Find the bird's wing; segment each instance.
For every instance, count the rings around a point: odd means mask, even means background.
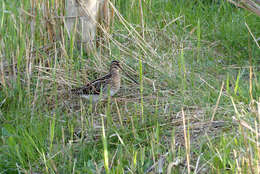
[[[79,95],[88,95],[92,94],[93,95],[99,95],[101,92],[101,90],[104,86],[104,84],[108,83],[109,80],[111,76],[111,74],[107,74],[107,75],[95,80],[88,84],[82,87],[73,89],[70,91],[74,94]]]

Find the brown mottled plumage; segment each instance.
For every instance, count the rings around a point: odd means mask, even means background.
[[[107,98],[108,96],[109,88],[110,90],[110,96],[112,96],[118,92],[120,88],[121,80],[120,69],[122,69],[119,62],[117,61],[112,61],[110,66],[110,70],[108,74],[100,78],[95,80],[84,86],[79,88],[73,89],[71,91],[73,94],[78,95],[89,100],[92,100],[92,102],[96,102],[101,99],[103,98]]]

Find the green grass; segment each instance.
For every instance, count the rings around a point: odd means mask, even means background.
[[[142,30],[139,1],[121,0],[113,1],[121,17],[116,13],[109,43],[105,43],[106,49],[98,48],[87,54],[81,50],[77,50],[73,42],[69,40],[61,21],[55,20],[55,42],[51,42],[44,15],[40,9],[36,6],[35,28],[31,27],[31,17],[22,10],[32,13],[30,1],[9,1],[5,0],[0,3],[0,110],[0,173],[134,173],[157,172],[161,170],[165,173],[205,173],[259,173],[260,150],[259,146],[260,96],[259,49],[248,32],[245,21],[256,38],[260,33],[259,17],[243,9],[239,9],[226,1],[172,1],[168,0],[154,1],[150,0],[142,1],[144,25],[144,40],[141,36]],[[95,112],[89,104],[83,100],[73,100],[65,94],[72,87],[81,85],[104,74],[113,58],[121,61],[123,66],[141,85],[136,85],[123,75],[121,90],[117,95],[105,102],[99,103]],[[62,5],[56,15],[62,15]],[[184,116],[186,131],[184,135],[183,124]],[[187,155],[189,158],[190,170],[187,164]],[[188,137],[185,146],[184,136]],[[252,78],[250,79],[250,67],[252,71]],[[250,92],[250,80],[253,86]],[[221,93],[221,86],[224,81],[224,86]],[[214,114],[214,122],[210,121]]]

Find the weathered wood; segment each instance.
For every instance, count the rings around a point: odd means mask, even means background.
[[[65,29],[69,35],[70,39],[74,38],[74,45],[80,49],[83,45],[83,49],[87,52],[91,52],[92,48],[101,46],[105,44],[106,34],[103,34],[109,32],[110,19],[109,6],[109,0],[63,0],[55,1],[54,4],[49,1],[39,0],[35,0],[31,2],[32,8],[30,12],[22,11],[31,18],[31,30],[33,34],[35,32],[36,22],[36,16],[42,15],[42,19],[40,20],[40,24],[46,27],[47,33],[48,38],[43,38],[51,42],[53,42],[62,38],[60,35],[62,34],[61,27],[58,27],[64,22]],[[62,10],[58,15],[58,8]],[[64,18],[62,17],[65,16],[65,20],[59,20]],[[63,9],[65,4],[65,10]]]
[[[66,16],[65,25],[70,35],[74,35],[76,40],[77,45],[80,46],[82,45],[87,51],[95,46],[95,41],[98,22],[104,21],[109,23],[108,15],[108,4],[107,0],[67,0],[66,3]],[[101,20],[99,19],[102,18]]]

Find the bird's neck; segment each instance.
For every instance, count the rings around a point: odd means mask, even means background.
[[[121,77],[120,73],[118,69],[112,69],[111,72],[112,80],[116,87],[116,88],[120,87],[120,78],[121,80],[120,76]]]
[[[110,72],[113,78],[114,77],[120,77],[120,74],[118,69],[112,68],[111,72]]]

